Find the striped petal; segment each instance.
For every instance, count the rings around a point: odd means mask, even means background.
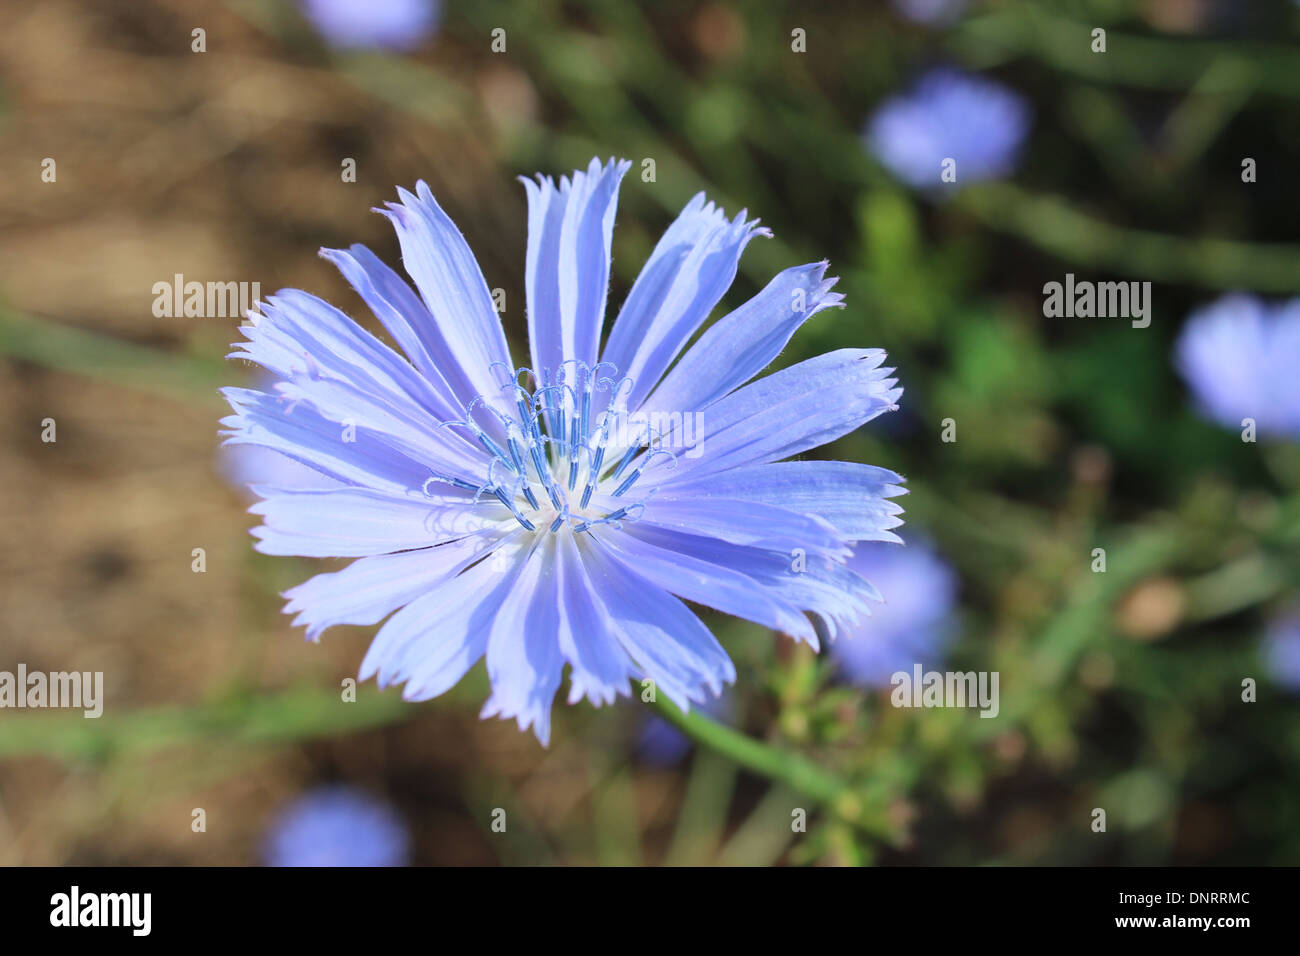
[[[745,218],[746,209],[730,220],[701,193],[694,197],[664,234],[633,285],[613,327],[602,358],[634,381],[627,406],[635,409],[641,405],[696,330],[701,326],[733,282],[744,247],[756,236],[771,234]]]
[[[524,179],[529,208],[526,268],[527,311],[533,369],[557,371],[566,360],[594,365],[597,360],[609,281],[612,236],[620,182],[631,163],[610,161],[603,167],[593,158],[586,170],[561,179],[558,187],[551,178]]]

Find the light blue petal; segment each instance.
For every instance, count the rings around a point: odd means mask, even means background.
[[[619,640],[631,658],[656,687],[682,708],[720,694],[724,684],[734,682],[735,670],[730,658],[702,622],[680,601],[664,590],[625,569],[622,565],[603,556],[587,541],[579,545],[592,583]]]
[[[778,356],[798,328],[812,316],[829,307],[842,307],[843,295],[830,291],[838,279],[824,279],[827,261],[788,269],[777,275],[761,292],[707,329],[666,376],[641,409],[646,412],[688,412],[701,409],[753,378]]]
[[[239,344],[230,357],[251,358],[292,384],[281,384],[277,390],[298,402],[307,401],[325,418],[380,432],[379,440],[388,441],[413,460],[455,469],[459,477],[476,478],[486,470],[485,452],[458,432],[437,426],[447,418],[446,401],[400,356],[327,303],[295,290],[286,290],[260,304],[263,314],[241,329],[248,341]],[[282,413],[290,414],[294,406],[287,404]]]
[[[427,185],[422,180],[417,185],[417,196],[399,187],[400,204],[389,202],[381,212],[391,220],[397,233],[406,270],[411,275],[456,366],[463,370],[476,394],[504,411],[510,410],[501,390],[502,377],[493,364],[513,368],[502,326],[480,267],[460,231],[437,203]]]
[[[699,496],[703,501],[722,496],[757,502],[778,502],[786,509],[819,516],[828,521],[849,541],[869,540],[901,543],[901,539],[889,530],[902,524],[903,507],[888,499],[908,493],[902,477],[889,470],[865,464],[833,461],[787,461],[744,466],[673,485],[672,495]]]
[[[325,630],[336,625],[374,625],[393,611],[417,598],[434,586],[458,573],[479,556],[493,548],[506,532],[490,529],[434,547],[361,558],[339,571],[317,575],[284,593],[289,600],[284,609],[284,613],[297,613],[293,626],[305,626],[307,639],[316,641]]]
[[[239,328],[247,341],[233,343],[229,358],[253,360],[283,380],[298,374],[324,375],[350,381],[360,381],[391,396],[393,400],[424,408],[435,415],[445,408],[445,399],[439,397],[428,382],[401,356],[329,303],[299,290],[286,289],[257,304],[261,314],[250,315],[250,322]]]
[[[620,532],[593,534],[599,546],[603,547],[610,558],[617,561],[628,571],[686,600],[755,622],[805,641],[816,642],[812,625],[798,608],[773,595],[760,583],[737,571],[700,560],[685,552],[668,550]]]
[[[670,487],[646,500],[644,512],[636,522],[702,536],[718,538],[731,543],[784,551],[796,548],[844,560],[851,553],[848,543],[829,522],[813,514],[806,514],[759,501],[683,494],[679,496],[676,487]]]
[[[254,488],[257,493],[268,496],[248,510],[263,517],[263,524],[251,530],[259,540],[255,548],[263,553],[312,557],[344,557],[373,555],[430,546],[513,521],[507,509],[495,503],[482,502],[470,510],[464,500],[451,499],[402,498],[366,489],[277,492],[273,489]]]
[[[667,550],[688,554],[698,560],[742,573],[770,590],[772,596],[802,610],[819,615],[828,622],[827,633],[833,637],[841,628],[850,626],[870,614],[870,601],[881,602],[881,595],[870,583],[842,564],[812,554],[788,553],[732,544],[720,540],[644,525],[638,522],[624,525],[624,534]]]
[[[423,375],[442,404],[437,410],[443,419],[452,420],[462,416],[464,408],[476,394],[465,370],[461,368],[424,303],[401,277],[380,260],[365,245],[355,244],[347,250],[323,249],[319,253],[335,265],[358,293],[412,363]]]
[[[627,407],[636,410],[656,386],[670,364],[721,299],[734,279],[742,251],[754,236],[771,234],[745,219],[746,209],[731,220],[700,193],[694,197],[664,234],[633,285],[613,327],[602,358],[617,367],[619,374],[634,380]]]
[[[223,447],[218,458],[218,469],[231,485],[241,492],[247,492],[252,485],[269,484],[290,489],[315,489],[348,487],[344,483],[279,452],[263,446],[245,443],[237,443],[228,448]]]
[[[611,160],[604,167],[594,158],[585,172],[578,171],[556,184],[548,177],[539,177],[536,182],[522,177],[528,197],[529,215],[526,267],[527,310],[533,369],[540,373],[542,369],[558,370],[565,360],[576,360],[591,366],[597,361],[609,282],[612,236],[620,182],[631,163]]]
[[[558,605],[561,613],[559,640],[561,652],[571,668],[568,702],[572,704],[585,697],[595,706],[614,702],[618,697],[630,695],[630,682],[637,670],[620,643],[603,608],[593,593],[593,588],[573,534],[566,529],[556,537]]]
[[[515,719],[520,732],[531,728],[544,747],[549,743],[551,706],[562,677],[564,659],[560,649],[561,597],[556,567],[554,535],[547,535],[512,569],[509,589],[502,594],[498,611],[491,625],[486,654],[486,662],[492,690],[480,713],[481,718],[496,716]]]
[[[843,349],[816,357],[748,384],[711,405],[696,422],[692,436],[671,432],[663,436],[664,447],[674,450],[675,462],[659,456],[646,470],[645,483],[663,482],[665,489],[673,483],[724,471],[728,468],[783,459],[834,440],[895,407],[902,392],[889,375],[894,369],[881,367],[884,350]]]
[[[456,477],[477,486],[486,475],[489,463],[487,452],[480,446],[470,444],[463,436],[464,430],[441,427],[426,414],[408,404],[392,401],[384,392],[345,380],[298,374],[293,379],[276,385],[277,393],[287,400],[284,414],[292,414],[305,404],[338,423],[337,430],[340,442],[351,443],[359,433],[365,432],[409,458],[425,465],[426,479],[430,473]]]
[[[393,615],[380,630],[364,658],[358,675],[362,681],[375,676],[381,688],[406,682],[403,697],[408,700],[427,700],[453,687],[484,654],[492,622],[511,581],[489,557],[437,585]],[[501,540],[495,548],[511,566],[517,560],[522,546],[518,535]]]
[[[430,474],[427,465],[413,460],[364,430],[358,431],[353,442],[343,442],[343,430],[339,423],[325,418],[308,405],[289,410],[287,400],[253,390],[229,387],[221,390],[235,413],[220,420],[225,429],[225,445],[251,445],[272,449],[324,474],[348,484],[401,495],[414,487],[421,487]]]

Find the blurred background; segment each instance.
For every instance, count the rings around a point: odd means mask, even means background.
[[[0,669],[104,671],[104,715],[0,710],[0,864],[239,864],[323,862],[446,864],[1294,864],[1300,861],[1300,550],[1300,411],[1292,298],[1299,292],[1300,8],[1286,0],[1097,0],[808,4],[300,0],[7,0],[0,16],[0,599]],[[886,347],[906,390],[901,409],[817,454],[874,463],[907,475],[905,547],[858,555],[891,603],[821,658],[752,624],[707,615],[740,674],[715,716],[749,735],[817,762],[849,782],[872,828],[856,828],[803,795],[689,743],[633,701],[602,710],[559,703],[549,750],[507,722],[477,720],[487,681],[481,666],[443,699],[411,706],[367,683],[341,703],[374,629],[342,627],[311,646],[280,612],[280,591],[339,563],[266,557],[253,552],[244,469],[264,466],[219,450],[220,385],[255,383],[251,368],[223,359],[240,318],[157,315],[155,283],[233,281],[306,289],[377,326],[317,248],[363,242],[396,266],[398,244],[375,207],[424,178],[476,250],[490,286],[506,290],[506,333],[524,355],[525,196],[516,175],[565,173],[611,154],[634,160],[620,198],[611,304],[619,303],[663,228],[695,192],[760,217],[776,236],[750,245],[724,309],[736,306],[784,267],[828,258],[849,306],[811,319],[779,360],[783,365],[839,347]],[[892,708],[887,675],[912,663],[1000,673],[1001,714]],[[1043,286],[1067,275],[1152,283],[1149,328],[1121,319],[1044,317]],[[808,832],[791,832],[794,807],[808,809]],[[941,159],[956,159],[956,182],[941,180]]]

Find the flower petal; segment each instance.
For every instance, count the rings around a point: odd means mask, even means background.
[[[404,403],[436,413],[445,406],[445,401],[408,362],[338,309],[316,297],[294,289],[286,289],[257,304],[261,314],[251,314],[249,323],[239,327],[246,341],[232,343],[235,350],[226,357],[255,361],[283,380],[301,374],[324,375],[350,381],[360,381]]]
[[[485,501],[471,509],[466,506],[467,500],[448,499],[404,498],[360,488],[318,491],[284,491],[254,488],[255,492],[268,496],[248,510],[263,517],[263,524],[251,530],[259,540],[255,549],[268,554],[312,557],[363,556],[427,547],[493,527],[508,527],[514,520],[503,506]]]
[[[660,383],[642,407],[643,412],[689,412],[703,408],[750,380],[775,360],[797,330],[808,318],[829,307],[842,307],[842,294],[830,292],[838,278],[824,279],[827,261],[787,269],[776,276],[761,292],[708,328]]]
[[[464,415],[464,407],[475,397],[473,386],[451,352],[426,306],[403,279],[363,245],[355,244],[347,250],[321,249],[320,254],[335,265],[358,293],[413,364],[425,377],[443,404],[439,411],[445,420],[453,420]]]
[[[526,268],[527,311],[533,368],[540,374],[543,369],[557,370],[565,360],[576,360],[591,366],[597,361],[609,282],[612,235],[620,183],[631,163],[611,160],[603,167],[593,158],[585,173],[577,170],[571,179],[562,178],[558,187],[550,177],[538,177],[537,182],[521,177],[528,195],[529,217]]]
[[[620,643],[602,606],[593,593],[593,587],[573,535],[565,531],[556,536],[557,574],[556,598],[562,617],[559,638],[560,649],[571,668],[568,701],[571,705],[585,696],[594,706],[614,702],[618,696],[630,695],[630,682],[637,669]]]
[[[704,499],[726,497],[756,502],[777,502],[788,510],[819,516],[828,521],[849,541],[874,540],[901,543],[901,539],[889,530],[902,524],[902,507],[888,499],[907,493],[901,476],[889,470],[865,464],[833,461],[784,461],[744,466],[672,485],[671,494],[683,496],[699,496]]]
[[[221,389],[235,413],[220,420],[226,431],[224,445],[251,445],[272,449],[308,467],[348,484],[398,494],[420,487],[429,476],[429,468],[364,430],[356,432],[353,442],[343,442],[343,430],[338,422],[325,418],[312,407],[305,405],[290,409],[287,400],[253,390],[232,387]]]
[[[813,554],[786,553],[760,548],[732,544],[725,541],[629,522],[623,529],[627,535],[664,549],[690,555],[698,560],[742,573],[767,588],[772,596],[802,610],[815,614],[826,621],[828,635],[832,637],[842,628],[850,626],[870,613],[869,601],[881,602],[882,596],[870,583],[842,564]]]
[[[307,639],[316,641],[325,630],[335,625],[373,625],[398,608],[409,603],[449,577],[458,573],[486,551],[491,550],[507,532],[488,529],[430,548],[360,558],[341,571],[319,574],[284,593],[288,600],[283,612],[297,614],[292,626],[305,626]]]
[[[379,632],[363,660],[358,677],[363,681],[375,675],[381,688],[405,681],[404,700],[427,700],[452,688],[485,653],[491,623],[509,584],[508,575],[503,575],[496,561],[487,558],[469,566],[463,573],[446,579],[394,614]],[[523,551],[522,537],[516,533],[498,542],[493,552],[510,566]]]
[[[400,356],[328,303],[296,290],[286,290],[260,304],[263,314],[241,329],[248,341],[237,344],[231,356],[253,359],[289,383],[277,386],[282,395],[292,392],[293,400],[310,402],[327,419],[376,430],[390,437],[412,460],[426,460],[425,449],[436,448],[440,455],[426,457],[430,465],[456,466],[461,477],[478,477],[486,468],[482,450],[461,435],[438,426],[450,414],[446,400]]]
[[[633,387],[628,396],[628,408],[637,409],[654,388],[675,357],[716,306],[734,280],[742,250],[755,235],[771,235],[768,230],[757,227],[757,221],[745,221],[746,209],[731,220],[701,193],[694,197],[665,232],[633,285],[613,327],[602,358],[616,366],[620,375],[632,377]]]
[[[646,468],[646,483],[653,484],[656,477],[665,485],[718,472],[744,464],[759,463],[783,459],[834,440],[893,408],[902,390],[894,387],[897,380],[887,377],[894,369],[880,367],[886,355],[881,349],[843,349],[813,358],[744,386],[698,413],[693,435],[671,431],[662,436],[663,445],[676,453],[675,463],[660,457]]]
[[[845,560],[851,551],[846,541],[829,522],[815,515],[805,514],[759,501],[686,494],[678,496],[676,488],[670,486],[647,500],[638,522],[696,535],[718,538],[731,543],[784,551],[797,548]]]
[[[680,601],[664,590],[599,553],[594,547],[584,542],[580,546],[592,583],[622,645],[644,675],[681,708],[688,709],[691,701],[699,702],[721,693],[722,686],[735,680],[734,666],[725,651],[699,619]]]
[[[593,536],[606,553],[629,571],[682,598],[781,631],[799,639],[815,643],[815,635],[811,624],[798,608],[774,596],[760,583],[737,571],[697,559],[689,553],[662,548],[635,537],[616,532]]]
[[[282,413],[291,414],[305,403],[335,422],[340,442],[352,443],[360,433],[370,433],[378,441],[395,449],[408,458],[424,465],[425,479],[431,474],[456,477],[475,486],[481,483],[488,470],[490,460],[482,447],[469,444],[462,436],[461,430],[441,427],[425,414],[400,400],[394,401],[382,391],[346,380],[298,374],[291,380],[277,384],[277,392],[287,400]]]
[[[480,713],[481,718],[493,716],[514,717],[520,732],[531,727],[543,747],[549,743],[551,706],[562,677],[564,659],[560,650],[561,604],[558,596],[554,536],[547,535],[513,569],[508,589],[502,593],[498,611],[492,622],[487,644],[486,659],[492,690]]]
[[[400,203],[389,202],[381,212],[391,220],[397,233],[406,270],[411,275],[432,318],[442,348],[432,354],[441,359],[448,356],[473,389],[488,402],[508,411],[509,405],[501,399],[501,377],[493,365],[513,369],[503,329],[482,270],[460,231],[437,203],[425,182],[417,182],[417,196],[399,187]],[[451,369],[443,368],[444,374],[451,376]]]
[[[246,491],[253,485],[270,484],[292,490],[348,487],[344,483],[281,453],[264,446],[245,443],[236,443],[229,448],[223,448],[218,460],[219,469],[232,485],[241,491]]]

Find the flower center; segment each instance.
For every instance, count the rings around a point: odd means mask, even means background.
[[[652,491],[629,503],[623,501],[656,455],[676,456],[658,446],[660,436],[645,422],[628,415],[625,402],[632,389],[632,378],[617,378],[617,369],[606,361],[593,366],[570,359],[554,371],[543,367],[540,377],[530,368],[519,368],[500,388],[513,395],[514,413],[507,415],[478,395],[467,407],[465,419],[440,425],[467,430],[491,456],[486,479],[479,486],[459,478],[435,475],[427,480],[423,489],[428,495],[430,483],[441,482],[475,492],[474,503],[490,496],[505,506],[524,529],[557,531],[567,522],[575,533],[639,518]],[[479,406],[502,426],[496,439],[488,433],[471,414]],[[533,378],[532,392],[518,381],[521,373]],[[501,362],[492,367],[509,371]]]

